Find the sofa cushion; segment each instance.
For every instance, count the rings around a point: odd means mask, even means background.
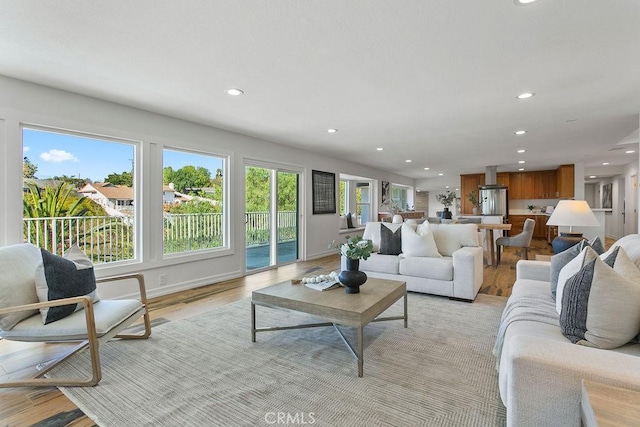
[[[399,263],[401,258],[396,255],[385,255],[377,253],[372,253],[370,257],[366,260],[361,259],[359,264],[360,270],[365,271],[393,274],[399,274]]]
[[[402,227],[400,227],[394,231],[392,231],[387,227],[381,224],[380,231],[380,248],[379,253],[386,255],[399,255],[402,251]]]
[[[550,284],[550,288],[553,299],[556,300],[556,292],[558,284],[558,280],[561,269],[578,255],[584,248],[586,242],[584,240],[551,257]]]
[[[477,224],[431,224],[432,229],[437,248],[439,253],[444,256],[452,256],[454,252],[458,250],[462,247],[470,246],[475,247],[479,246],[477,231],[478,231]]]
[[[453,259],[450,257],[406,257],[400,259],[399,268],[399,273],[403,275],[419,277],[440,280],[449,281],[453,281]]]
[[[640,330],[640,271],[621,248],[614,262],[613,268],[597,257],[585,264],[581,270],[566,282],[562,296],[562,309],[560,315],[560,324],[563,334],[574,343],[604,349],[616,348],[627,343],[637,335]]]
[[[412,226],[405,223],[402,226],[402,253],[408,257],[441,257],[441,255],[438,251],[433,234],[430,229],[428,223],[420,224],[415,231]]]
[[[32,244],[25,243],[0,248],[0,308],[31,304],[39,302],[36,294],[34,272],[36,267],[41,261],[40,249]],[[0,329],[6,331],[11,330],[18,322],[35,314],[38,310],[29,310],[19,312],[0,315]]]
[[[581,270],[584,266],[598,257],[597,253],[587,245],[586,245],[585,249],[581,250],[580,253],[567,263],[560,271],[558,278],[558,285],[556,291],[556,310],[559,315],[561,313],[562,297],[564,286],[568,279],[569,279]]]
[[[381,232],[380,226],[388,227],[391,231],[395,231],[403,225],[401,224],[386,223],[376,222],[367,222],[363,234],[362,238],[372,241],[373,247],[373,252],[378,252],[380,248],[380,236]]]
[[[96,290],[96,283],[93,264],[75,244],[65,253],[64,257],[57,256],[41,248],[42,262],[35,270],[36,291],[39,301],[43,302],[72,297],[88,295],[94,303],[99,300]],[[62,306],[50,307],[40,309],[43,323],[47,324],[63,318],[83,308],[83,304],[71,304]]]
[[[615,242],[611,248],[619,246],[623,248],[631,260],[634,261],[635,265],[640,269],[640,234],[631,234],[621,238]]]

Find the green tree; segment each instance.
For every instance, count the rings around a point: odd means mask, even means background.
[[[182,193],[191,192],[196,192],[192,189],[207,187],[211,180],[211,173],[207,168],[188,165],[176,170],[171,167],[165,167],[163,170],[163,180],[164,184],[173,183],[175,190]]]
[[[268,212],[270,209],[270,171],[267,169],[256,167],[246,167],[246,186],[245,190],[246,196],[246,212]]]
[[[50,218],[74,216],[97,215],[104,215],[104,211],[101,207],[91,200],[83,197],[78,197],[73,190],[73,186],[65,182],[61,182],[57,186],[53,187],[48,186],[43,189],[34,183],[28,183],[28,191],[23,198],[23,206],[24,216],[28,218]]]
[[[23,160],[23,178],[34,178],[38,168],[37,165],[33,164],[28,158],[29,157],[24,157]]]
[[[193,200],[182,203],[179,203],[172,206],[169,210],[170,213],[181,214],[211,213],[216,213],[221,212],[221,207],[210,202],[205,200]]]
[[[116,173],[112,173],[107,176],[103,181],[116,185],[124,185],[129,187],[133,187],[133,174],[130,172],[124,171],[120,174]]]

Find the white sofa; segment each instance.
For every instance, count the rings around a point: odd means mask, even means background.
[[[580,410],[581,380],[586,379],[640,391],[640,344],[632,342],[617,348],[605,350],[571,343],[562,333],[550,288],[550,262],[534,261],[518,261],[516,271],[516,280],[509,300],[503,317],[497,340],[502,343],[501,350],[497,345],[494,353],[499,357],[499,385],[501,398],[507,409],[507,425],[520,427],[535,426],[580,426]],[[640,235],[634,234],[622,238],[613,245],[620,245],[640,269]]]
[[[441,256],[427,256],[383,255],[377,252],[380,247],[380,227],[387,227],[394,231],[403,224],[368,222],[362,237],[373,241],[375,251],[369,259],[360,261],[360,270],[365,272],[369,277],[405,281],[409,291],[440,295],[473,302],[483,282],[483,248],[479,245],[477,224],[431,224],[411,225],[413,229],[417,227],[421,230],[429,229]]]

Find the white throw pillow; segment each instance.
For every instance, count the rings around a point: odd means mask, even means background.
[[[580,271],[566,281],[564,286],[560,324],[563,334],[574,343],[591,347],[606,349],[617,348],[631,341],[640,331],[640,271],[621,247],[615,259],[613,268],[598,257],[586,263]]]
[[[452,256],[454,252],[463,247],[479,247],[477,234],[478,230],[477,224],[440,224],[432,229],[438,252],[444,256]]]
[[[564,287],[567,280],[580,271],[584,265],[594,260],[598,255],[592,248],[587,246],[574,258],[565,265],[560,271],[558,278],[556,292],[556,310],[559,315],[561,313],[562,299]]]
[[[37,303],[38,299],[36,292],[34,272],[37,265],[42,261],[40,249],[32,244],[25,243],[0,248],[0,308]],[[17,323],[37,313],[37,309],[0,315],[0,329],[7,331],[12,329]]]
[[[409,225],[405,224],[402,225],[402,253],[408,257],[439,257],[443,256],[439,253],[432,233],[427,225],[422,224],[418,226],[416,231]]]

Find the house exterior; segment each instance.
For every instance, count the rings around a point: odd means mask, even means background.
[[[108,182],[102,183],[88,183],[77,191],[80,195],[89,198],[104,207],[120,211],[132,209],[134,196],[132,187],[121,185],[115,185]]]

